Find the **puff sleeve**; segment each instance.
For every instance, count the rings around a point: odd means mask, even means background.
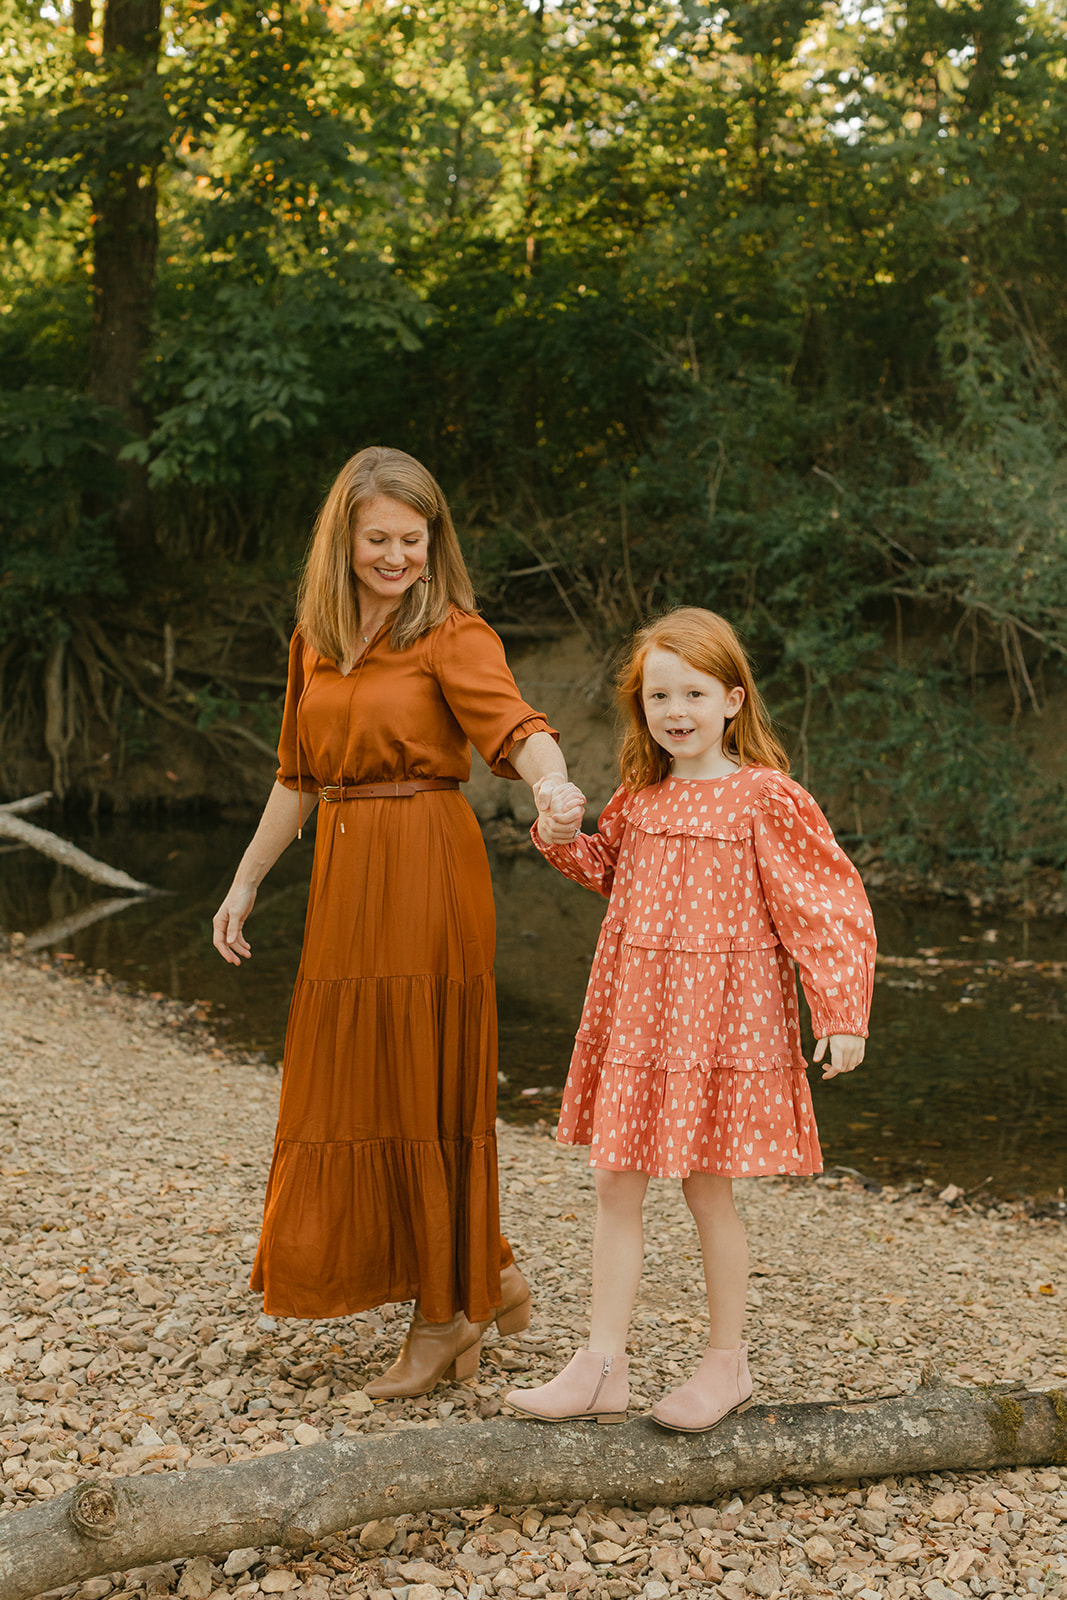
[[[566,845],[549,846],[541,840],[535,821],[530,834],[540,853],[567,878],[606,897],[610,896],[626,823],[626,803],[630,797],[625,789],[620,787],[612,797],[599,818],[598,832],[592,835],[581,833]]]
[[[548,732],[558,742],[559,736],[542,715],[523,701],[510,670],[500,638],[481,618],[457,610],[435,631],[431,661],[433,673],[458,724],[495,775],[514,780],[521,776],[506,759],[515,745],[535,732]]]
[[[837,843],[818,804],[802,787],[783,775],[775,774],[761,791],[754,817],[754,834],[758,869],[772,920],[784,948],[798,964],[816,1038],[838,1033],[866,1037],[872,995],[876,944],[871,910],[858,871]]]
[[[300,705],[317,658],[304,643],[300,633],[295,631],[290,642],[286,693],[281,732],[279,736],[277,781],[291,790],[316,791],[320,785],[311,772],[308,757],[300,739]]]

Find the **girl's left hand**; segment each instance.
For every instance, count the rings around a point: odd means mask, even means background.
[[[865,1040],[860,1036],[844,1035],[831,1035],[818,1040],[813,1059],[816,1064],[823,1060],[829,1043],[830,1059],[823,1068],[823,1080],[829,1079],[841,1073],[854,1070],[863,1060],[865,1051]]]

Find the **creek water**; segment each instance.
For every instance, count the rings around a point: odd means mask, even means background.
[[[971,912],[955,902],[918,902],[881,894],[872,897],[879,931],[879,970],[867,1058],[857,1073],[826,1083],[811,1073],[825,1161],[886,1181],[952,1184],[987,1195],[1062,1199],[1067,1172],[1067,924]],[[198,1001],[221,1045],[254,1051],[280,1063],[291,986],[297,965],[312,850],[310,831],[283,856],[263,887],[248,930],[254,958],[237,971],[223,963],[210,946],[210,921],[251,831],[249,825],[205,817],[151,824],[144,819],[52,824],[94,855],[168,892],[161,898],[135,902],[78,930],[70,924],[116,896],[27,849],[0,853],[0,931],[22,934],[42,959],[68,958],[161,997]],[[499,917],[497,973],[500,1026],[500,1114],[510,1120],[554,1119],[605,901],[564,880],[522,844],[489,848]]]

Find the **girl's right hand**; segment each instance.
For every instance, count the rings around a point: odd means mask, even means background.
[[[226,898],[212,920],[214,946],[227,963],[240,966],[242,958],[247,959],[251,957],[251,949],[243,933],[243,926],[254,905],[256,897],[256,887],[235,887],[231,888]]]

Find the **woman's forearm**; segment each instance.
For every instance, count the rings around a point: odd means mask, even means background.
[[[518,773],[535,791],[540,787],[548,788],[568,781],[567,765],[561,749],[551,734],[542,731],[533,733],[513,747],[508,758]]]
[[[257,888],[285,849],[296,836],[299,826],[310,819],[318,800],[317,793],[301,793],[276,782],[269,796],[256,831],[238,866],[233,882],[233,888]]]

